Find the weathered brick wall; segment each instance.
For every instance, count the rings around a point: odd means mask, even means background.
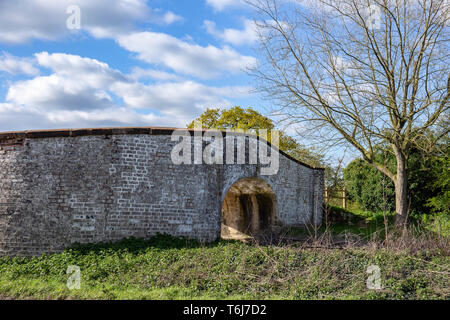
[[[170,130],[145,133],[129,130],[125,133],[104,130],[103,134],[65,132],[46,134],[0,134],[0,254],[17,255],[36,255],[45,252],[57,252],[76,242],[83,243],[118,240],[125,237],[148,237],[160,233],[196,238],[203,241],[212,241],[220,236],[221,206],[227,190],[239,179],[247,177],[260,177],[271,186],[276,196],[277,221],[288,225],[312,222],[320,223],[323,186],[323,171],[310,168],[281,155],[279,173],[272,176],[259,176],[258,165],[174,165],[169,154],[176,142],[171,141]]]

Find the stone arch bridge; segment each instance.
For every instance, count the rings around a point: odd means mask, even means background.
[[[198,239],[202,241],[212,241],[221,236],[228,237],[236,234],[261,232],[275,225],[321,224],[322,216],[323,186],[323,169],[311,167],[292,158],[280,151],[277,172],[271,175],[262,175],[261,170],[264,166],[259,162],[252,164],[247,161],[241,164],[224,162],[223,164],[190,163],[174,164],[173,151],[178,142],[174,138],[174,128],[141,128],[110,128],[9,132],[0,133],[0,255],[37,255],[50,252],[58,252],[74,243],[86,243],[119,240],[126,237],[150,237],[158,233],[164,233]],[[248,151],[250,143],[259,138],[246,135],[244,148]],[[195,130],[184,130],[190,136],[195,136]],[[196,145],[193,138],[191,143],[194,157]],[[268,144],[270,153],[279,151]],[[232,133],[226,133],[224,140],[231,137]],[[232,150],[240,151],[237,143]]]

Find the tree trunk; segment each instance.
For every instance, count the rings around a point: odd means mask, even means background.
[[[407,179],[406,160],[403,154],[398,148],[394,147],[394,150],[396,155],[397,167],[397,171],[395,185],[395,193],[396,211],[395,224],[398,226],[404,226],[406,223],[408,212],[408,196]]]

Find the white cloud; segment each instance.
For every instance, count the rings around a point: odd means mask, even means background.
[[[73,79],[57,74],[39,77],[29,80],[17,82],[10,86],[5,100],[15,105],[24,106],[29,106],[33,105],[45,109],[79,109],[104,108],[113,104],[111,97],[103,88],[92,86],[87,83],[81,82],[77,79]]]
[[[104,62],[71,54],[42,52],[28,58],[16,57],[6,54],[0,55],[0,71],[16,75],[20,74],[30,76],[25,80],[9,82],[5,100],[0,102],[0,131],[43,128],[100,126],[107,125],[170,125],[183,126],[207,107],[218,106],[231,106],[230,99],[248,95],[248,87],[215,87],[188,80],[179,75],[166,70],[168,68],[178,73],[203,78],[211,78],[224,73],[237,73],[257,62],[255,58],[243,55],[228,47],[202,46],[161,33],[136,32],[137,22],[167,25],[182,21],[182,17],[172,12],[149,8],[146,0],[116,0],[112,6],[110,0],[34,0],[0,1],[0,43],[20,44],[35,39],[56,40],[79,32],[68,29],[66,24],[69,14],[65,11],[69,5],[79,5],[81,13],[81,29],[94,37],[115,39],[122,47],[137,54],[140,59],[154,65],[147,68],[134,68],[129,75],[111,68]]]
[[[47,76],[40,76],[29,80],[19,81],[12,84],[9,89],[6,98],[7,101],[16,105],[24,106],[28,106],[32,105],[46,109],[77,109],[104,108],[113,105],[113,101],[107,91],[108,87],[115,81],[125,81],[126,78],[118,71],[110,69],[108,65],[100,62],[94,59],[84,58],[79,56],[59,53],[53,54],[43,52],[35,55],[36,59],[38,65],[51,69],[54,73]]]
[[[183,21],[183,17],[177,15],[170,11],[167,11],[162,18],[163,22],[168,25],[176,22],[180,22]]]
[[[150,32],[140,32],[118,37],[118,43],[127,50],[138,53],[138,58],[149,63],[166,66],[177,72],[184,74],[191,75],[206,79],[216,77],[222,72],[233,73],[241,72],[247,68],[255,65],[256,59],[249,56],[243,56],[236,51],[228,47],[219,48],[209,45],[205,47],[198,45],[188,43],[166,34]]]
[[[35,55],[37,62],[40,66],[48,68],[55,72],[54,74],[63,75],[87,84],[94,87],[102,87],[115,80],[121,80],[125,82],[126,78],[120,71],[112,69],[107,64],[94,59],[81,57],[77,55],[66,54],[62,53],[56,53],[50,54],[46,52],[36,53]]]
[[[159,10],[148,8],[146,0],[116,0],[112,5],[111,0],[56,0],[33,0],[5,1],[1,0],[0,5],[0,42],[13,43],[23,43],[32,39],[54,40],[68,35],[75,31],[67,29],[67,21],[70,16],[66,11],[71,4],[80,7],[81,19],[81,29],[87,31],[94,36],[100,38],[113,38],[118,35],[128,33],[135,29],[135,24],[139,22],[147,22],[169,24],[181,21],[181,17],[169,11],[164,14]]]
[[[181,82],[165,83],[146,85],[139,83],[132,83],[116,82],[112,89],[117,95],[122,97],[127,106],[139,109],[151,109],[160,111],[172,116],[183,115],[190,119],[195,115],[200,113],[208,107],[230,106],[230,102],[224,97],[229,96],[234,97],[248,95],[250,88],[242,87],[225,87],[219,88],[206,86],[193,81],[183,81]]]
[[[51,70],[49,75],[35,77],[31,79],[13,82],[8,89],[5,102],[0,103],[0,131],[27,129],[67,127],[142,125],[184,126],[207,107],[230,106],[229,98],[249,96],[249,87],[211,87],[192,81],[170,78],[170,74],[155,70],[135,70],[130,75],[126,75],[97,60],[68,54],[42,52],[35,55],[36,65]],[[148,74],[154,78],[165,78],[174,82],[164,82],[145,84],[137,81],[139,73]]]
[[[65,125],[72,127],[91,127],[104,125],[105,126],[120,126],[132,124],[137,126],[142,125],[157,125],[159,121],[163,121],[167,122],[167,118],[150,113],[142,114],[137,113],[124,107],[114,107],[105,109],[84,111],[76,110],[66,111],[66,110],[50,112],[45,116],[52,124]],[[178,121],[172,121],[170,125],[176,125]]]
[[[207,4],[208,4],[213,7],[215,11],[222,11],[225,9],[232,8],[241,7],[245,6],[245,2],[242,0],[206,0]]]
[[[0,71],[4,71],[13,75],[36,75],[40,72],[34,65],[32,59],[26,58],[22,58],[13,56],[7,53],[3,53],[0,57]]]
[[[40,129],[44,128],[48,129],[57,128],[80,128],[93,127],[116,126],[159,126],[163,124],[167,126],[185,126],[185,122],[178,118],[161,116],[151,113],[142,114],[129,109],[125,107],[115,107],[103,109],[85,110],[57,110],[45,111],[31,107],[21,107],[6,103],[0,104],[0,131],[10,131]]]
[[[151,22],[154,24],[162,25],[165,26],[173,24],[173,23],[182,22],[185,20],[182,16],[178,15],[171,11],[165,11],[165,12],[161,9],[150,9],[150,14],[148,18],[146,20]]]
[[[82,16],[81,27],[95,36],[100,38],[105,37],[112,38],[120,34],[123,34],[129,32],[135,28],[135,23],[141,21],[152,18],[150,14],[151,10],[147,6],[145,0],[116,0],[112,5],[110,0],[98,0],[94,1],[90,0],[77,0],[76,4],[80,7]],[[83,16],[85,17],[83,21]]]
[[[217,30],[216,25],[213,21],[205,20],[204,22],[204,26],[207,32],[215,37],[220,39],[226,42],[237,46],[242,45],[246,45],[255,43],[258,39],[257,27],[253,21],[246,19],[244,21],[244,29],[240,30],[237,29],[227,28],[222,31]]]
[[[138,81],[136,80],[145,79],[151,79],[164,81],[171,80],[179,80],[182,78],[181,77],[175,74],[162,71],[153,69],[143,69],[138,67],[134,67],[129,77],[129,78]]]

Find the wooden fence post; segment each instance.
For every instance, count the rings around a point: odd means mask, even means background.
[[[346,191],[345,186],[342,191],[342,203],[343,207],[346,211],[347,208],[346,197]]]

